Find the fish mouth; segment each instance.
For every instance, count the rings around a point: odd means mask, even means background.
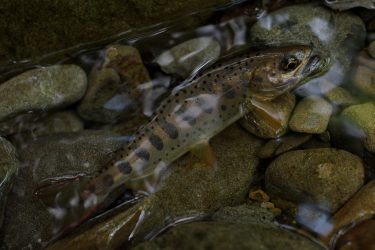
[[[330,63],[330,61],[329,57],[324,57],[320,54],[315,54],[311,56],[311,57],[304,68],[302,72],[302,74],[304,74],[308,76],[310,79],[310,77],[314,77],[318,75],[320,75],[327,71],[327,69]]]

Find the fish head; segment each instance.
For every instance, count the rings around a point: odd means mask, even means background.
[[[252,69],[245,72],[242,76],[249,86],[250,96],[255,97],[261,100],[271,100],[282,94],[299,86],[311,79],[320,75],[327,71],[329,64],[329,57],[309,46],[294,46],[292,47],[288,47],[268,49],[261,53],[257,53],[255,58],[256,64]]]

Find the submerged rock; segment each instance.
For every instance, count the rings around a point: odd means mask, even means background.
[[[353,77],[353,81],[354,85],[366,95],[371,95],[373,98],[375,95],[375,88],[373,80],[374,79],[375,71],[375,59],[371,58],[364,50],[358,57],[357,60],[357,64]]]
[[[342,111],[340,118],[349,122],[353,126],[352,130],[347,132],[353,135],[358,134],[366,149],[372,152],[375,152],[375,104],[371,102],[367,103],[361,104],[351,106]],[[358,132],[355,131],[358,130]]]
[[[168,50],[164,52],[155,59],[155,62],[159,64],[164,72],[171,74],[177,74],[185,78],[189,76],[193,71],[193,70],[208,66],[217,61],[220,55],[220,45],[217,41],[210,37],[199,37],[184,42],[175,46]]]
[[[99,131],[82,131],[73,133],[65,133],[42,137],[34,141],[28,143],[23,149],[19,151],[19,157],[22,164],[11,194],[8,198],[8,204],[6,208],[3,233],[1,242],[10,249],[20,249],[30,247],[37,249],[51,239],[57,226],[54,223],[53,216],[49,213],[40,200],[35,197],[33,193],[47,178],[55,178],[80,174],[89,174],[95,171],[111,158],[111,153],[120,147],[125,143],[126,139],[114,133]]]
[[[157,249],[307,249],[324,249],[323,247],[311,241],[304,237],[280,228],[271,222],[273,215],[265,209],[249,205],[242,205],[237,207],[227,207],[220,210],[214,214],[211,221],[206,221],[194,222],[187,224],[180,224],[170,228],[167,232],[150,241],[142,243],[132,249],[138,250]]]
[[[104,57],[94,67],[89,76],[89,80],[88,89],[83,99],[78,108],[79,115],[86,120],[104,123],[112,123],[135,115],[141,108],[142,94],[142,85],[150,81],[149,75],[142,61],[142,59],[137,49],[133,47],[124,45],[109,45],[104,52]]]
[[[246,201],[249,187],[256,179],[256,168],[259,161],[255,154],[261,144],[260,140],[248,134],[237,125],[232,125],[217,136],[213,138],[211,144],[218,161],[217,167],[208,167],[196,162],[190,155],[186,155],[171,165],[162,183],[158,187],[158,191],[141,201],[129,210],[123,210],[118,214],[84,231],[62,240],[50,247],[54,249],[65,249],[71,247],[78,249],[91,249],[97,247],[113,249],[126,245],[130,235],[134,237],[133,241],[137,243],[154,234],[169,224],[184,218],[198,218],[203,214],[210,214],[222,207],[240,204]],[[137,223],[137,230],[132,233]]]
[[[318,49],[330,55],[331,61],[331,66],[327,73],[312,80],[299,88],[297,92],[303,95],[322,94],[316,83],[326,80],[335,85],[342,84],[350,70],[353,58],[364,45],[366,35],[366,31],[364,23],[358,16],[352,15],[346,12],[340,12],[332,11],[316,3],[310,4],[301,4],[282,8],[260,18],[256,24],[252,26],[248,37],[252,43],[273,45],[273,46],[289,44],[313,44],[314,48]]]
[[[349,91],[341,87],[336,87],[326,92],[325,93],[324,95],[332,105],[341,107],[342,106],[346,106],[355,104],[357,101],[351,94]]]
[[[289,118],[295,105],[295,97],[292,93],[287,93],[282,95],[271,101],[263,102],[255,100],[250,100],[245,104],[250,111],[239,121],[242,126],[250,132],[255,135],[262,138],[275,138],[285,134],[288,128],[288,124]]]
[[[53,66],[45,67],[29,70],[1,84],[0,85],[0,122],[20,114],[33,111],[44,111],[63,107],[78,101],[85,93],[87,85],[86,73],[79,67],[75,65],[57,65]]]
[[[375,58],[375,41],[373,41],[369,44],[368,49],[368,53],[372,56],[370,57]]]
[[[364,168],[360,158],[346,151],[328,148],[323,149],[315,149],[291,151],[281,155],[272,162],[266,170],[265,179],[266,190],[277,207],[276,199],[286,200],[298,204],[314,204],[322,210],[329,212],[334,212],[346,202],[364,183]]]
[[[300,101],[297,105],[295,109],[289,122],[290,129],[296,132],[317,134],[322,133],[326,130],[333,110],[332,105],[321,97],[313,96],[309,96]]]
[[[16,151],[12,144],[0,136],[0,228],[2,228],[4,218],[4,214],[6,206],[7,197],[13,185],[14,179],[19,167],[19,162],[16,156]]]

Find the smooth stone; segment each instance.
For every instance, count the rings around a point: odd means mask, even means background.
[[[56,66],[43,67],[27,71],[19,75],[14,77],[0,85],[0,122],[10,118],[23,113],[35,111],[44,111],[64,107],[78,101],[85,93],[87,86],[87,82],[86,73],[79,67],[75,65],[54,65]]]
[[[366,36],[366,31],[364,23],[358,16],[350,14],[346,12],[338,12],[332,11],[316,3],[294,5],[279,9],[261,17],[251,28],[248,34],[250,43],[255,44],[264,44],[272,46],[281,46],[287,44],[312,44],[317,49],[331,56],[331,65],[328,72],[319,77],[313,79],[296,90],[299,95],[308,96],[314,94],[321,94],[319,86],[316,85],[324,80],[336,85],[340,85],[346,80],[351,68],[353,59],[359,50],[363,48]]]
[[[375,41],[373,41],[369,44],[368,49],[368,53],[372,56],[370,57],[375,58]]]
[[[343,110],[341,114],[341,118],[350,122],[354,127],[354,129],[358,130],[363,133],[359,134],[365,148],[371,152],[375,152],[375,104],[370,102],[368,103],[360,104],[351,106]]]
[[[208,66],[212,64],[217,61],[220,55],[220,45],[217,41],[210,37],[199,37],[184,42],[175,46],[159,55],[155,60],[156,63],[159,64],[163,71],[169,74],[177,74],[185,78],[189,76],[196,69],[200,69]]]
[[[8,193],[11,191],[14,181],[14,180],[19,168],[19,162],[17,158],[17,154],[15,149],[12,144],[5,139],[0,136],[0,230],[3,224],[4,218],[5,209],[6,209]]]
[[[313,249],[323,249],[325,248],[302,236],[280,228],[271,222],[272,214],[265,209],[259,208],[250,205],[242,205],[235,207],[226,207],[215,213],[210,221],[201,221],[174,225],[165,233],[160,235],[154,239],[140,244],[132,249],[137,250],[160,249],[304,249],[308,250]]]
[[[141,90],[142,85],[151,81],[147,70],[143,64],[142,59],[137,49],[134,47],[123,45],[111,45],[105,48],[103,57],[96,64],[90,73],[88,84],[88,89],[83,99],[78,107],[78,112],[80,116],[86,120],[102,123],[112,123],[129,118],[137,114],[140,110],[142,106],[142,93],[146,92]]]
[[[351,225],[353,223],[359,223],[362,221],[372,218],[375,214],[375,180],[372,180],[360,189],[343,207],[338,210],[330,220],[326,222],[330,229],[330,230],[321,236],[321,240],[327,244],[328,244],[332,241],[334,236],[347,226]]]
[[[375,220],[367,220],[356,225],[343,233],[337,240],[335,245],[335,249],[340,250],[362,250],[360,249],[375,250],[375,237],[374,239],[375,231]]]
[[[141,201],[132,208],[109,218],[105,221],[89,228],[85,231],[74,234],[57,242],[51,249],[65,249],[71,247],[78,249],[92,249],[98,246],[104,249],[115,249],[127,244],[128,238],[136,226],[137,230],[132,235],[135,244],[143,241],[145,237],[156,232],[164,227],[169,223],[179,219],[199,216],[212,213],[222,207],[238,205],[246,201],[250,185],[257,180],[257,167],[259,160],[255,155],[261,144],[261,141],[240,128],[238,125],[234,124],[212,139],[211,146],[217,158],[218,163],[217,167],[210,168],[200,163],[190,155],[186,155],[174,162],[163,176],[162,181],[157,187],[157,191]],[[149,185],[146,180],[143,185]]]
[[[265,176],[265,180],[266,192],[270,195],[271,200],[280,199],[295,203],[297,205],[312,204],[324,211],[333,212],[342,206],[364,183],[364,167],[361,158],[346,151],[328,148],[322,149],[314,149],[290,151],[279,156],[268,166]],[[280,207],[275,201],[275,206]]]
[[[357,101],[349,91],[341,87],[336,87],[324,93],[324,95],[331,104],[335,106],[341,106],[339,107],[352,105],[357,103]]]
[[[299,102],[294,110],[289,122],[289,128],[293,131],[303,133],[309,133],[316,134],[323,133],[327,128],[333,109],[332,105],[324,99],[320,97],[316,96],[310,96],[305,98]]]
[[[276,138],[286,133],[288,129],[288,124],[289,118],[292,112],[295,105],[296,100],[294,95],[290,93],[286,93],[271,101],[264,102],[253,99],[246,102],[245,105],[250,111],[239,121],[242,126],[251,133],[259,137],[264,138]]]
[[[111,153],[118,149],[125,144],[126,138],[110,132],[102,131],[98,131],[84,130],[84,131],[69,133],[64,133],[41,137],[34,141],[29,142],[23,149],[18,152],[20,160],[22,164],[19,170],[19,174],[15,182],[11,193],[8,198],[8,204],[6,208],[3,232],[1,242],[10,249],[18,249],[29,248],[38,249],[48,241],[50,240],[53,235],[55,227],[53,217],[47,210],[42,203],[34,194],[35,189],[41,185],[46,184],[45,180],[49,178],[56,178],[80,174],[89,174],[95,172],[113,156]]]
[[[262,159],[271,158],[291,150],[296,148],[303,144],[312,138],[312,134],[307,134],[291,133],[286,135],[279,138],[269,140],[268,142],[261,147],[257,155]]]
[[[346,1],[348,0],[324,0],[324,4],[333,9],[341,11],[351,9],[351,8],[362,7],[371,9],[375,9],[375,6],[373,1],[371,0],[361,0],[363,1],[352,0]]]
[[[364,52],[361,52],[357,59],[357,64],[352,80],[355,86],[366,95],[369,95],[373,97],[375,96],[375,88],[373,80],[375,75],[375,59],[371,58],[368,54],[363,51]]]

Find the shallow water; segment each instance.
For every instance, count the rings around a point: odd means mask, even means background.
[[[55,73],[47,72],[46,83],[33,92],[32,86],[28,93],[37,92],[50,95],[44,103],[30,101],[42,95],[9,95],[9,100],[0,101],[0,134],[16,148],[16,154],[7,143],[3,150],[6,159],[4,165],[14,167],[6,173],[0,191],[8,195],[8,201],[0,200],[5,209],[3,229],[3,249],[40,248],[60,249],[67,246],[88,249],[94,247],[113,249],[124,247],[148,246],[142,241],[155,240],[187,222],[215,222],[223,220],[218,214],[225,208],[250,203],[269,215],[272,226],[264,222],[251,222],[250,225],[268,225],[271,232],[276,224],[292,229],[295,239],[289,243],[297,247],[307,238],[312,248],[332,247],[341,229],[373,217],[375,208],[370,195],[356,196],[358,190],[373,182],[374,174],[373,163],[375,148],[375,129],[373,125],[375,111],[373,83],[375,44],[370,45],[373,34],[374,13],[360,8],[341,12],[331,10],[318,1],[308,5],[293,5],[284,1],[256,3],[237,1],[221,8],[202,10],[196,13],[139,30],[128,31],[102,41],[84,44],[35,59],[1,64],[0,78],[3,83],[27,70],[55,65],[75,64],[85,71],[75,71],[73,79],[83,74],[88,76],[88,90],[77,83],[72,87],[77,93],[64,86],[64,80],[72,78],[63,75],[61,88],[54,93],[53,78]],[[168,102],[188,100],[175,95],[189,89],[193,79],[216,62],[224,64],[247,51],[265,52],[267,47],[295,46],[305,45],[330,58],[330,66],[327,72],[305,83],[300,87],[273,100],[252,100],[246,104],[251,106],[242,119],[235,125],[223,130],[229,123],[217,119],[222,113],[214,113],[211,125],[197,123],[191,127],[204,126],[203,135],[194,138],[201,139],[205,135],[215,136],[217,128],[224,131],[213,139],[214,168],[204,166],[206,162],[191,155],[180,157],[170,166],[156,159],[166,157],[153,153],[150,161],[155,160],[155,171],[143,172],[141,163],[136,177],[127,180],[127,186],[119,185],[120,189],[110,202],[80,222],[80,212],[71,204],[72,217],[66,218],[63,195],[53,196],[52,202],[57,206],[52,209],[42,197],[34,195],[40,187],[93,175],[110,161],[119,158],[121,147],[146,133],[148,121],[164,108],[159,105]],[[357,203],[363,204],[363,210],[350,211],[348,216],[340,216],[340,209],[349,210],[357,205],[344,205],[351,199],[358,199]],[[189,21],[197,16],[208,16],[206,22],[195,28],[189,27]],[[192,39],[205,37],[194,44],[173,52],[167,50]],[[134,50],[108,49],[114,44],[128,45],[137,48],[140,58]],[[78,222],[72,227],[60,233],[66,220]],[[219,71],[225,82],[231,80],[232,72]],[[260,198],[251,194],[262,189],[267,194]],[[27,83],[14,88],[15,94],[28,87]],[[38,85],[33,79],[43,76],[30,76],[29,85]],[[204,157],[212,153],[205,148],[199,148]],[[150,158],[144,151],[137,159]],[[173,137],[173,131],[166,129],[166,136]],[[198,241],[191,243],[193,247],[204,245]],[[120,60],[115,58],[112,53],[120,53]],[[175,158],[189,150],[181,150]],[[174,147],[185,147],[182,142]],[[233,111],[240,108],[233,105]]]

